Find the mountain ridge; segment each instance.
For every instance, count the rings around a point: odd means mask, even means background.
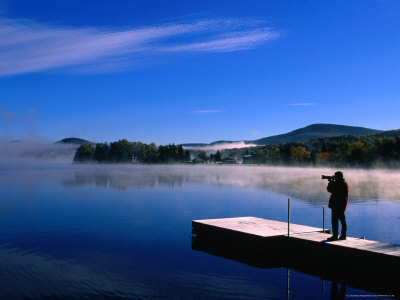
[[[343,125],[320,123],[316,123],[289,132],[284,134],[276,135],[255,140],[251,141],[245,141],[248,143],[253,143],[258,145],[281,144],[279,143],[293,142],[306,141],[319,138],[327,138],[340,136],[347,135],[353,135],[364,136],[373,134],[382,133],[382,130],[373,129],[364,127]]]
[[[319,123],[315,123],[286,133],[262,138],[254,140],[245,140],[244,143],[249,144],[263,145],[280,144],[290,142],[308,141],[313,139],[334,137],[346,135],[352,135],[365,136],[375,134],[383,134],[385,131],[363,127],[355,126],[333,124]],[[197,147],[236,143],[241,141],[226,141],[220,140],[208,144],[204,143],[195,143],[181,144],[186,147]],[[396,132],[396,129],[391,131]]]
[[[188,147],[203,147],[238,143],[242,143],[256,145],[264,145],[281,144],[291,142],[299,142],[322,138],[328,138],[344,136],[362,136],[375,135],[379,137],[383,137],[400,136],[400,129],[394,130],[388,130],[386,131],[357,126],[353,126],[321,123],[315,123],[283,134],[275,135],[254,140],[231,141],[227,140],[220,140],[209,143],[185,143],[181,146]],[[96,143],[84,139],[73,137],[69,137],[56,142],[56,144],[87,145],[96,145]]]
[[[84,144],[85,145],[96,145],[96,143],[84,139],[73,137],[68,137],[70,138],[65,138],[56,142],[55,144],[66,144],[79,145],[79,146]]]

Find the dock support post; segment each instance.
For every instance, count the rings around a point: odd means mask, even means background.
[[[287,270],[287,290],[286,299],[289,300],[290,298],[290,272],[288,267]]]
[[[290,235],[290,198],[288,198],[288,238]]]
[[[323,233],[325,233],[325,206],[323,206]]]

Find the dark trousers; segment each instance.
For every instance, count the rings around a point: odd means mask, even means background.
[[[341,233],[342,236],[346,236],[347,227],[345,215],[344,211],[332,209],[332,215],[331,219],[332,225],[332,231],[333,235],[338,235],[338,231],[339,221],[340,220],[342,228]]]

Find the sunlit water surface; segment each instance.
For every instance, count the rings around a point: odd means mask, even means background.
[[[291,197],[291,217],[293,223],[322,227],[322,207],[327,205],[326,181],[320,179],[322,174],[332,175],[333,169],[247,167],[242,166],[143,166],[51,165],[0,169],[0,299],[55,299],[60,298],[97,299],[279,299],[287,297],[287,269],[261,269],[191,249],[191,220],[198,219],[252,216],[287,221],[287,199]],[[350,201],[347,212],[348,235],[387,242],[400,244],[400,171],[377,171],[343,170],[350,187]],[[292,270],[290,276],[290,299],[330,299],[331,282]],[[371,295],[371,293],[348,286],[345,295]],[[327,221],[330,216],[327,210]]]

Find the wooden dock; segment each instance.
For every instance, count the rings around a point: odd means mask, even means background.
[[[213,235],[217,237],[239,241],[246,240],[250,243],[257,244],[265,244],[269,239],[279,237],[296,241],[302,241],[306,242],[311,246],[315,246],[322,243],[324,247],[331,246],[339,249],[360,251],[365,254],[367,253],[391,257],[395,260],[400,260],[400,245],[397,245],[375,241],[349,237],[345,240],[328,242],[326,238],[330,236],[320,228],[313,227],[295,224],[290,224],[289,237],[288,234],[288,224],[284,222],[253,217],[240,217],[236,218],[213,219],[203,220],[196,220],[192,221],[193,233],[200,234]]]
[[[192,229],[198,232],[201,231],[204,233],[214,233],[220,232],[242,234],[248,235],[250,238],[261,239],[278,236],[283,236],[288,234],[288,224],[284,222],[253,217],[239,217],[237,218],[209,219],[205,220],[196,220],[192,221]],[[317,232],[323,232],[322,228],[313,227],[295,224],[290,224],[289,234],[297,234]]]
[[[288,223],[284,222],[252,217],[241,217],[237,218],[198,220],[192,221],[192,231],[195,235],[192,241],[192,248],[215,255],[231,259],[261,268],[286,267],[317,275],[325,279],[338,280],[344,280],[364,289],[381,292],[389,290],[397,295],[400,295],[400,286],[397,282],[400,275],[400,245],[349,237],[345,240],[333,241],[326,241],[330,234],[321,228],[307,226],[295,224],[290,224],[290,230],[288,236]]]

